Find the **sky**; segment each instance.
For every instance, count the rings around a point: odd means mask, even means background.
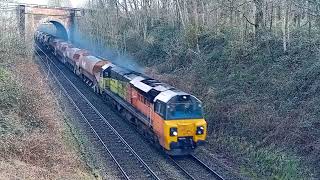
[[[48,1],[49,0],[18,0],[18,2],[23,3],[33,4],[46,5]],[[73,7],[81,7],[81,5],[83,5],[86,0],[70,0],[72,4]]]

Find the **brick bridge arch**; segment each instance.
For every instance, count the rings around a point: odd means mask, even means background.
[[[56,35],[61,38],[68,40],[70,36],[70,29],[71,29],[70,25],[66,24],[65,22],[60,20],[61,19],[46,17],[42,19],[35,24],[35,29],[39,29],[41,26],[42,25],[46,23],[50,23],[55,27],[56,31]]]
[[[50,7],[46,6],[32,6],[18,5],[19,25],[19,31],[21,36],[27,40],[31,40],[28,38],[32,38],[33,33],[39,28],[41,24],[46,23],[52,23],[55,27],[57,31],[57,36],[64,39],[73,41],[74,27],[74,23],[76,14],[81,12],[79,9],[69,8]]]

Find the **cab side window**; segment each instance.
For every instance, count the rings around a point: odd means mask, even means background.
[[[109,76],[109,71],[108,70],[104,70],[103,72],[103,76],[104,78],[108,78]]]
[[[166,107],[165,103],[163,103],[157,100],[155,103],[155,112],[164,118],[165,118],[165,111],[166,113],[165,107]]]
[[[160,113],[161,105],[159,101],[156,101],[155,104],[154,108],[155,106],[155,113],[156,111],[159,115]]]

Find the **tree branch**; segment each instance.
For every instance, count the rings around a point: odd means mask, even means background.
[[[254,25],[252,26],[256,26],[256,24],[251,22],[252,21],[248,21],[250,20],[243,14],[243,16],[249,24]],[[240,12],[240,11],[239,10],[239,12]]]

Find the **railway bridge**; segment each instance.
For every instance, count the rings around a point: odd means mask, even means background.
[[[60,37],[60,38],[73,41],[74,36],[75,24],[75,17],[82,16],[80,15],[84,12],[80,10],[82,9],[74,8],[53,7],[47,6],[35,5],[26,5],[18,5],[17,11],[19,32],[22,38],[26,38],[26,35],[31,34],[44,25],[49,25],[49,24],[54,26],[56,36]]]

